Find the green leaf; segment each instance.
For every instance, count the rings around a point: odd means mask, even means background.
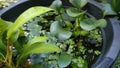
[[[85,20],[80,22],[80,27],[85,30],[88,31],[92,30],[98,27],[102,27],[102,28],[106,27],[107,23],[105,19],[100,19],[97,21],[94,20],[96,19],[87,19]]]
[[[62,1],[60,0],[55,0],[55,2],[54,0],[50,6],[52,8],[58,10],[56,11],[60,11],[62,5]]]
[[[66,13],[62,13],[61,15],[64,21],[74,21],[75,19],[75,18],[70,16]]]
[[[38,42],[44,42],[49,38],[45,37],[40,37],[34,36],[36,37],[32,37],[34,38],[30,40],[29,41],[25,46],[24,44],[24,48],[27,48],[33,44],[37,43]]]
[[[1,39],[3,34],[9,27],[9,25],[10,27],[12,23],[5,21],[4,20],[0,18],[0,37]]]
[[[27,44],[28,40],[29,39],[25,36],[21,36],[21,38],[20,36],[14,44],[13,44],[15,48],[17,51],[17,53],[21,53],[22,51],[23,45]]]
[[[108,4],[101,4],[104,6],[103,11],[104,11],[104,15],[116,15],[116,12],[112,9],[111,5],[107,3]]]
[[[37,54],[51,52],[57,52],[57,53],[61,52],[61,49],[58,47],[52,44],[48,43],[44,43],[40,42],[41,43],[35,43],[24,49],[23,52],[18,60],[18,62],[22,61],[25,57],[26,59],[26,55],[27,56],[30,54]]]
[[[88,2],[90,0],[69,0],[72,5],[80,9],[85,6]]]
[[[6,45],[3,43],[1,39],[0,40],[0,49],[5,51],[6,49]]]
[[[0,18],[0,28],[1,26],[0,33],[0,38],[2,38],[5,31],[6,31],[11,27],[13,23],[6,21],[5,21]],[[17,29],[16,32],[14,32],[11,38],[11,41],[14,42],[17,40],[19,33],[19,29]]]
[[[71,63],[71,58],[72,60],[71,56],[65,53],[64,53],[60,55],[58,59],[58,64],[61,68],[66,67]]]
[[[111,5],[116,12],[119,13],[120,13],[120,6],[119,8],[120,4],[120,0],[111,0]]]
[[[67,14],[72,17],[76,17],[84,15],[86,12],[87,11],[81,12],[80,13],[77,9],[73,8],[70,8],[66,10]]]
[[[49,11],[53,10],[53,9],[45,7],[37,6],[30,8],[24,12],[19,16],[11,27],[8,31],[7,35],[7,39],[11,38],[12,34],[20,27],[25,23],[31,19],[37,16],[45,13]]]
[[[65,12],[63,13],[62,14],[55,17],[55,20],[62,22],[63,21],[74,21],[75,19],[75,18],[70,16],[66,13]],[[62,18],[62,19],[61,20],[61,18]]]
[[[4,31],[6,30],[7,25],[0,17],[0,38],[1,38]]]
[[[61,40],[65,40],[70,38],[72,34],[73,33],[62,28],[62,26],[58,23],[60,22],[56,21],[52,23],[50,27],[50,31],[53,35],[57,36],[57,38]]]
[[[17,38],[18,39],[20,31],[18,28],[12,35],[10,39],[12,43],[16,42]]]
[[[0,62],[4,62],[5,58],[5,57],[0,51]]]

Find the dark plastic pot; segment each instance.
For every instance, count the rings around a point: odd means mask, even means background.
[[[95,63],[95,64],[92,65],[92,68],[108,68],[112,67],[112,66],[118,55],[120,50],[120,29],[119,22],[114,18],[106,17],[106,19],[108,23],[107,22],[107,27],[104,29],[100,29],[102,30],[103,38],[103,43],[102,52],[98,59]],[[54,0],[24,0],[22,1],[21,1],[5,9],[0,12],[0,18],[1,16],[4,20],[13,21],[24,11],[29,8],[33,6],[39,6],[37,5],[45,6],[49,6],[52,2]],[[84,10],[87,10],[89,14],[90,14],[96,18],[98,19],[104,17],[102,16],[102,12],[101,8],[103,8],[100,4],[91,0],[84,8]],[[66,6],[71,6],[71,4],[69,4],[68,0],[61,0],[63,1],[63,5]]]

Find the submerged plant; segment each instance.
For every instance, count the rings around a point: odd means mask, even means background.
[[[100,50],[96,49],[96,47],[100,47],[100,46],[102,42],[102,37],[98,27],[104,28],[106,25],[106,20],[104,19],[100,19],[98,20],[94,18],[90,18],[87,14],[87,11],[82,10],[83,7],[87,4],[88,0],[69,0],[69,2],[75,7],[68,7],[70,8],[64,7],[62,5],[62,1],[58,0],[54,0],[50,7],[46,7],[38,6],[32,7],[27,10],[20,15],[13,23],[8,21],[4,21],[4,20],[0,18],[0,27],[1,25],[0,32],[0,63],[3,65],[0,67],[18,68],[29,68],[27,67],[33,68],[37,68],[41,67],[48,68],[54,68],[52,67],[59,68],[67,67],[78,68],[87,68],[89,64],[88,63],[96,60],[97,59],[93,57],[100,55]],[[92,46],[93,47],[95,48],[93,50]],[[92,56],[92,59],[88,59],[91,58]],[[88,53],[89,55],[86,54]]]

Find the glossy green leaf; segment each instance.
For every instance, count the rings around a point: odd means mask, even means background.
[[[10,39],[12,43],[16,42],[17,38],[18,39],[20,31],[18,28],[12,35]]]
[[[57,38],[61,40],[65,40],[70,38],[72,34],[73,33],[62,28],[62,26],[58,23],[60,22],[56,21],[52,23],[50,27],[50,31],[53,35],[57,36]]]
[[[29,40],[29,41],[25,46],[24,44],[24,48],[27,48],[33,44],[37,43],[38,42],[44,42],[49,38],[45,37],[39,37],[35,36],[33,39]]]
[[[5,21],[4,20],[0,18],[0,38],[2,38],[3,33],[10,27],[12,23]]]
[[[55,2],[54,0],[50,6],[52,8],[57,10],[58,12],[61,8],[62,4],[61,0],[55,0]]]
[[[85,30],[89,31],[94,29],[98,27],[102,27],[102,28],[106,27],[107,23],[105,19],[100,19],[97,21],[96,21],[93,19],[87,19],[85,20],[80,22],[80,27]]]
[[[13,23],[6,21],[5,21],[0,18],[0,28],[1,26],[0,33],[0,37],[1,39],[5,31],[7,31],[10,27],[11,29],[11,27]],[[13,43],[17,40],[19,33],[19,29],[17,29],[16,32],[14,32],[11,38],[11,40]]]
[[[19,16],[11,27],[8,31],[7,35],[7,39],[10,38],[11,38],[12,34],[20,27],[25,23],[31,19],[37,16],[45,13],[49,11],[53,10],[53,9],[45,7],[37,6],[30,8],[24,12]]]
[[[107,4],[101,4],[105,7],[103,7],[104,15],[116,15],[116,13],[112,8],[110,4],[106,3]]]
[[[71,58],[72,60],[71,56],[65,53],[64,53],[60,55],[58,59],[58,64],[61,68],[66,67],[71,63]]]
[[[80,9],[81,8],[85,6],[88,2],[90,0],[69,0],[72,5]]]
[[[76,9],[74,8],[70,8],[66,10],[67,14],[72,17],[76,17],[84,15],[86,12],[84,11],[85,12],[80,12]]]
[[[41,43],[35,43],[24,49],[22,54],[18,60],[19,63],[21,61],[28,56],[30,54],[37,54],[44,53],[53,52],[57,52],[57,53],[61,52],[61,49],[58,47],[52,44],[48,43],[44,43],[40,42]]]

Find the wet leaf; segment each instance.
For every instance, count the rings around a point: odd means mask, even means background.
[[[85,14],[85,10],[84,12],[81,12],[74,8],[70,8],[66,10],[67,14],[72,17],[78,17],[79,15],[79,17]]]
[[[62,28],[62,26],[58,23],[60,22],[56,21],[52,23],[50,27],[50,31],[53,35],[57,36],[57,38],[61,40],[65,40],[70,38],[72,34],[73,33]]]
[[[101,27],[102,28],[106,27],[107,23],[105,19],[100,19],[96,21],[93,19],[87,19],[85,20],[80,22],[80,27],[85,30],[89,31],[94,29],[98,27]]]
[[[60,11],[62,4],[61,0],[55,0],[55,2],[54,0],[50,6],[52,8],[58,10],[56,11]]]
[[[66,67],[71,63],[71,58],[72,60],[71,56],[65,53],[64,53],[60,55],[58,59],[58,64],[61,68]]]
[[[69,0],[72,5],[80,9],[85,6],[88,2],[88,0]]]

